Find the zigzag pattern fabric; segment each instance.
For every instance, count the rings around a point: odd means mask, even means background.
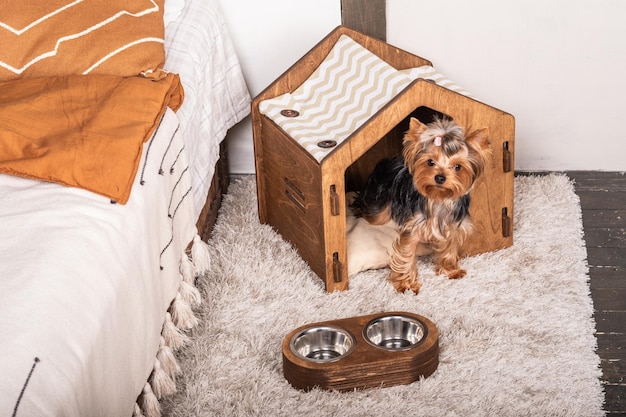
[[[400,72],[406,74],[413,80],[420,78],[433,81],[438,85],[455,92],[471,98],[474,98],[472,94],[463,88],[446,78],[433,67],[431,66],[423,66],[419,67],[404,70],[400,70]]]
[[[418,77],[433,80],[438,84],[463,94],[469,94],[445,78],[432,67],[428,66],[399,71],[346,35],[342,35],[324,60],[308,79],[292,93],[287,93],[272,99],[262,101],[259,105],[260,112],[270,118],[312,155],[319,163],[336,147],[323,147],[330,141],[340,144]],[[286,110],[296,110],[297,114]]]
[[[133,76],[143,72],[152,72],[164,65],[164,43],[163,0],[45,0],[21,0],[4,3],[0,15],[0,81],[26,77],[67,75],[72,74],[104,74],[126,76]]]

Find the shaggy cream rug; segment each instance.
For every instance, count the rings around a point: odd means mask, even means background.
[[[579,202],[569,178],[555,174],[538,177],[515,178],[514,246],[510,248],[461,260],[469,275],[458,281],[435,275],[428,258],[419,259],[423,285],[419,295],[397,293],[385,280],[386,270],[366,271],[351,278],[349,291],[326,294],[322,282],[286,242],[268,226],[259,224],[256,207],[256,190],[253,176],[237,179],[230,187],[211,241],[212,267],[209,275],[198,283],[205,301],[197,312],[202,323],[193,331],[191,343],[179,353],[182,371],[178,378],[178,394],[163,401],[163,415],[176,416],[559,416],[585,417],[602,416],[603,399],[593,320]],[[432,376],[407,385],[344,393],[317,390],[302,392],[291,387],[282,374],[281,340],[292,330],[307,323],[378,313],[386,311],[410,311],[430,318],[440,330],[440,366]]]

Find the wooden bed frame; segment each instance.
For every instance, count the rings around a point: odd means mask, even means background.
[[[223,196],[226,192],[230,182],[230,178],[228,165],[227,142],[226,138],[220,143],[220,156],[215,166],[215,172],[209,190],[207,198],[196,225],[200,236],[203,241],[207,242],[217,219]]]

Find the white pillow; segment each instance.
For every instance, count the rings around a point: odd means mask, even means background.
[[[393,241],[397,234],[395,226],[391,221],[384,225],[376,226],[369,224],[364,218],[359,218],[349,215],[347,218],[347,229],[348,227],[347,240],[348,276],[352,276],[359,272],[372,269],[377,269],[387,267],[389,263],[389,253],[391,249]]]
[[[347,240],[348,274],[349,277],[363,271],[383,268],[389,266],[389,255],[392,250],[392,245],[398,234],[396,223],[392,220],[382,225],[372,225],[362,218],[356,218],[352,213],[349,206],[355,195],[354,191],[346,193],[347,215],[346,220]],[[432,248],[425,244],[420,244],[417,250],[416,257],[425,256],[432,254]]]
[[[356,218],[352,213],[348,205],[354,197],[354,193],[346,192],[347,208],[346,228],[347,232],[347,250],[348,272],[349,277],[359,272],[371,269],[378,269],[388,266],[389,262],[389,254],[391,250],[393,242],[397,235],[395,223],[391,221],[383,225],[376,226],[369,224],[364,218]]]

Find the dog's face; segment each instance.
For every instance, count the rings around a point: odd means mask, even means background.
[[[427,125],[422,124],[419,120],[411,117],[409,129],[404,138],[403,157],[408,168],[413,177],[414,185],[420,193],[435,201],[454,200],[468,193],[471,189],[474,182],[483,171],[486,163],[490,156],[490,147],[487,128],[476,130],[464,137],[463,129],[450,120],[444,119],[438,119]]]

